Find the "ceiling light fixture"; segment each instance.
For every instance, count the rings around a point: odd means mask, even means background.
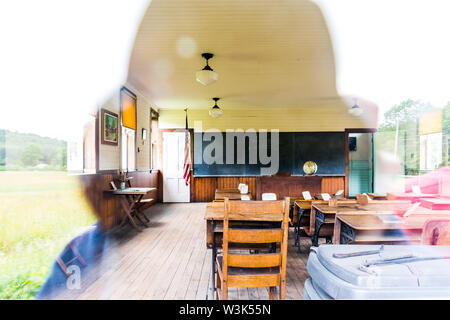
[[[355,103],[352,107],[348,109],[348,113],[354,116],[358,116],[362,115],[363,111],[363,109],[362,109],[358,106],[357,101],[358,100],[354,99]]]
[[[202,56],[205,60],[206,58],[206,66],[201,70],[196,72],[196,80],[200,83],[206,86],[211,84],[218,80],[218,73],[214,72],[212,68],[208,65],[208,60],[215,56],[211,53],[202,53],[201,57]]]
[[[209,115],[214,118],[218,118],[219,117],[223,114],[223,110],[217,105],[217,101],[221,98],[212,98],[215,102],[214,106],[209,110]]]

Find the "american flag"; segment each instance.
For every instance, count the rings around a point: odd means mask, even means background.
[[[187,108],[186,110],[185,108],[186,116],[185,139],[184,158],[184,164],[183,171],[184,173],[183,177],[185,181],[186,186],[188,186],[190,182],[190,134],[188,128]]]

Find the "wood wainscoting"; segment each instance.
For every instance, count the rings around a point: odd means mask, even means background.
[[[208,202],[214,200],[215,189],[232,188],[237,188],[240,182],[249,185],[249,191],[254,199],[261,200],[262,193],[271,192],[276,193],[278,199],[288,196],[301,196],[302,191],[309,191],[312,195],[325,192],[333,195],[338,190],[344,189],[345,176],[253,176],[244,176],[240,177],[192,177],[191,182],[191,202]]]
[[[81,175],[80,178],[84,187],[86,198],[89,200],[97,214],[100,225],[103,230],[109,230],[120,223],[125,215],[120,207],[119,197],[104,193],[103,191],[111,189],[110,182],[114,181],[117,187],[119,187],[119,177],[118,172],[107,172],[105,173],[101,173],[85,175]],[[153,203],[158,202],[160,199],[158,194],[159,186],[159,171],[137,171],[128,173],[128,176],[133,178],[131,182],[132,187],[154,187],[158,188],[145,197],[154,199]]]
[[[255,199],[257,194],[256,183],[257,177],[192,177],[191,180],[191,202],[209,202],[213,200],[215,195],[215,190],[218,189],[237,188],[240,183],[247,184],[249,188],[248,192],[251,193],[253,199]]]
[[[345,190],[345,177],[343,176],[330,176],[326,177],[323,177],[321,185],[321,192],[324,193],[329,193],[331,196],[339,190]]]

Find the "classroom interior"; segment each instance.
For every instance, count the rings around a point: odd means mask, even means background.
[[[323,248],[322,255],[332,254],[324,248],[336,247],[336,252],[344,254],[388,246],[447,245],[450,214],[450,176],[446,172],[409,178],[401,177],[395,171],[399,163],[377,151],[375,143],[379,123],[377,106],[363,97],[340,96],[337,91],[335,60],[332,41],[324,15],[315,3],[305,0],[273,1],[262,6],[257,1],[237,2],[231,6],[227,0],[203,1],[153,0],[142,18],[130,56],[127,81],[100,105],[93,109],[85,126],[82,141],[68,143],[68,171],[79,174],[87,197],[98,215],[100,229],[109,235],[109,244],[99,261],[89,265],[89,275],[77,290],[63,290],[53,297],[68,299],[304,299],[374,298],[369,293],[351,295],[352,290],[328,292],[313,281],[326,273],[312,266],[311,253]],[[244,221],[237,229],[251,226],[241,236],[250,241],[250,233],[262,242],[261,247],[239,247],[234,255],[227,243],[237,237],[232,227]],[[247,267],[263,267],[267,261],[268,274],[236,274],[223,272],[242,263]],[[435,216],[441,225],[426,227],[425,223]],[[277,218],[263,220],[260,216],[268,213],[277,214]],[[239,219],[232,215],[247,212],[251,217]],[[395,297],[386,290],[375,298]],[[269,236],[266,228],[281,231]],[[138,193],[121,194],[124,188]],[[399,215],[408,221],[399,223]],[[204,53],[212,54],[206,59]]]

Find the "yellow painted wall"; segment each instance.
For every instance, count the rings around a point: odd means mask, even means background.
[[[130,84],[126,82],[125,86],[137,96],[137,100],[136,104],[137,112],[136,148],[139,148],[139,152],[137,152],[137,169],[140,170],[150,169],[150,112],[151,104],[139,91]],[[101,132],[99,135],[99,170],[118,170],[120,167],[120,137],[119,140],[119,145],[117,146],[106,145],[101,143]],[[119,115],[119,125],[120,123],[120,87],[108,100],[99,107],[99,112],[101,108],[109,110]],[[142,139],[142,128],[147,129],[147,139],[144,143]],[[101,119],[99,119],[99,127],[101,131]],[[120,131],[120,124],[119,126],[119,133]]]
[[[436,110],[431,112],[430,112],[420,117],[419,122],[419,134],[421,135],[433,133],[442,132],[442,110]]]
[[[99,170],[118,170],[120,165],[120,107],[120,94],[118,89],[112,96],[99,107],[99,129]],[[119,118],[119,144],[116,146],[104,144],[101,143],[101,133],[102,127],[101,110],[102,108],[117,114]]]
[[[252,128],[256,130],[263,129],[278,129],[282,132],[307,132],[330,131],[343,131],[347,128],[377,128],[377,112],[376,108],[366,109],[361,117],[356,117],[349,114],[346,107],[318,107],[314,108],[288,108],[266,109],[239,109],[225,110],[222,116],[215,119],[210,117],[207,110],[188,110],[189,127],[194,128],[194,121],[202,121],[202,130],[213,129],[224,131],[227,129],[236,129],[240,128],[245,130]],[[185,128],[185,114],[183,110],[172,110],[160,109],[159,127],[163,129],[174,128]]]

